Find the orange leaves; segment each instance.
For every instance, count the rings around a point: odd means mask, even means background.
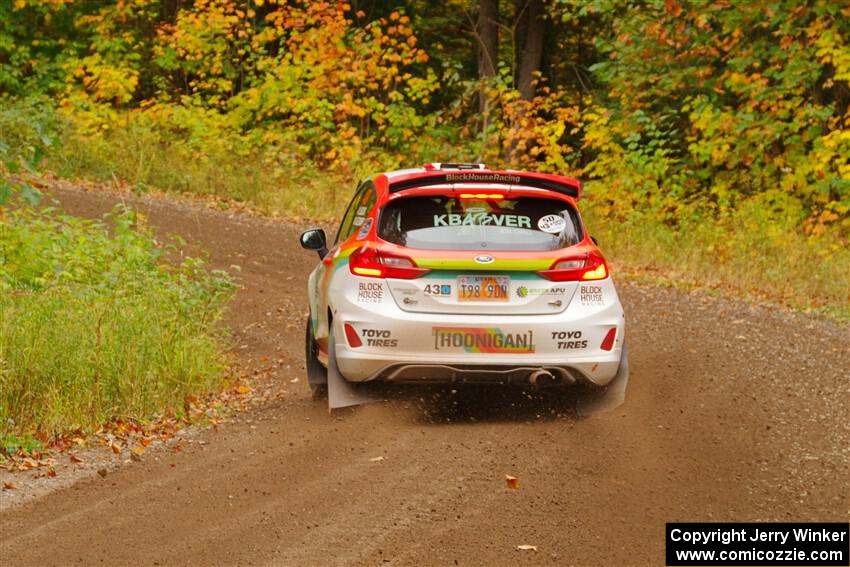
[[[682,8],[676,0],[665,0],[664,7],[665,12],[669,15],[673,17],[677,17],[682,13]]]
[[[68,82],[74,87],[62,103],[86,131],[97,132],[120,121],[111,107],[131,104],[141,91],[158,93],[136,105],[139,114],[133,120],[171,130],[189,131],[193,139],[200,136],[199,146],[220,143],[223,124],[236,133],[266,129],[291,151],[317,159],[322,165],[347,163],[370,144],[401,147],[419,133],[416,124],[426,124],[420,108],[440,86],[435,73],[415,67],[430,61],[413,30],[411,18],[399,9],[370,22],[366,11],[352,12],[352,3],[298,0],[287,2],[275,0],[247,3],[236,0],[200,0],[182,5],[169,18],[155,18],[140,27],[136,7],[155,15],[160,8],[154,0],[130,0],[133,8],[110,5],[95,14],[80,15],[77,25],[97,28],[97,41],[104,39],[103,49],[95,42],[90,55],[67,65]],[[121,45],[115,53],[151,53],[152,61],[139,62],[125,57],[114,58],[107,45]],[[152,73],[160,83],[140,86],[141,76],[147,80]],[[143,37],[144,46],[134,44],[142,27],[151,37]]]
[[[410,71],[410,66],[427,62],[429,57],[418,45],[409,17],[397,10],[385,18],[369,22],[359,22],[366,14],[362,12],[350,15],[347,5],[325,2],[294,2],[279,5],[264,18],[268,25],[252,36],[251,45],[256,67],[265,77],[238,95],[234,105],[250,111],[278,129],[291,132],[301,144],[301,148],[321,164],[345,163],[360,153],[363,144],[385,139],[391,132],[397,144],[411,138],[411,117],[415,115],[412,103],[427,99],[437,87],[437,78],[430,73],[425,79]],[[285,50],[282,56],[272,53],[269,46],[281,46]]]

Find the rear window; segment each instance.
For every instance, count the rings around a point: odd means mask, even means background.
[[[554,250],[577,244],[583,238],[578,214],[572,206],[562,200],[527,197],[512,199],[464,199],[448,196],[407,197],[393,201],[384,207],[379,222],[378,235],[386,241],[415,249],[486,250],[518,251],[529,250]]]

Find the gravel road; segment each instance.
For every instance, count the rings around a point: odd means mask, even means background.
[[[287,395],[236,417],[183,450],[124,466],[103,478],[95,476],[0,513],[0,555],[3,565],[412,565],[662,565],[666,521],[847,521],[850,516],[850,362],[848,325],[702,293],[619,282],[627,316],[631,374],[626,403],[612,413],[576,418],[570,395],[528,395],[518,390],[402,388],[389,391],[390,401],[332,413],[309,398],[303,368],[303,320],[306,314],[305,281],[316,259],[297,245],[298,227],[183,202],[149,197],[136,201],[160,234],[179,234],[191,251],[206,250],[214,267],[241,266],[239,291],[229,312],[239,364],[247,371],[270,370],[270,377],[287,385]],[[57,194],[62,207],[77,216],[97,216],[110,209],[120,196],[69,189]],[[506,473],[520,478],[518,491],[506,488]],[[517,545],[537,545],[537,550],[517,550]]]

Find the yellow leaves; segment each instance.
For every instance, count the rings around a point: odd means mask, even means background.
[[[727,141],[722,143],[712,145],[710,151],[711,161],[716,164],[720,164],[724,163],[727,159],[729,155],[731,149],[731,145]]]
[[[99,54],[95,54],[78,61],[73,67],[69,75],[69,81],[79,80],[87,92],[95,102],[110,103],[118,106],[131,101],[138,86],[138,72],[133,69],[125,67],[119,67],[103,60]]]
[[[816,55],[819,61],[825,64],[830,64],[835,68],[834,79],[836,80],[850,82],[850,46],[846,46],[843,41],[840,34],[832,28],[828,28],[818,35],[815,41]]]
[[[739,72],[730,72],[728,81],[733,85],[746,85],[752,82],[752,78],[749,76]]]

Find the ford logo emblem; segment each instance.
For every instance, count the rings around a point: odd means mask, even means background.
[[[479,255],[474,258],[475,262],[482,264],[488,264],[494,262],[495,258],[489,255]]]

